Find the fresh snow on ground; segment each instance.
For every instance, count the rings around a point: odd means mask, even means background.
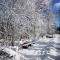
[[[56,42],[56,40],[59,41],[60,37],[60,35],[55,34],[53,37],[54,38],[47,38],[46,36],[42,37],[40,37],[36,42],[35,40],[33,44],[32,42],[32,46],[27,49],[20,48],[17,46],[11,47],[13,46],[6,47],[6,45],[3,49],[3,51],[7,52],[10,56],[13,56],[13,60],[30,60],[30,59],[35,60],[39,59],[39,60],[43,58],[43,55],[47,55],[44,57],[48,57],[47,53],[48,54],[54,56],[60,56],[60,52],[56,52],[58,51],[53,47],[54,46],[57,45],[55,44],[56,45],[52,44],[54,45],[52,46],[49,46],[50,41],[51,42],[55,42],[54,41]],[[59,42],[57,42],[57,43],[58,43]],[[48,50],[47,51],[47,49],[48,49]],[[36,59],[34,59],[34,58],[35,58]]]

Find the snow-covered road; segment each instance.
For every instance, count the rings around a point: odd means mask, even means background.
[[[60,49],[59,50],[55,48],[55,45],[58,45],[56,43],[56,39],[58,41],[60,38],[59,37],[60,35],[57,36],[53,38],[48,38],[44,37],[39,39],[40,40],[34,41],[35,42],[31,45],[33,46],[31,46],[27,49],[20,48],[19,50],[16,46],[17,50],[15,51],[9,48],[4,48],[4,51],[8,53],[12,56],[14,57],[11,59],[6,59],[8,58],[4,59],[0,59],[3,60],[59,60],[60,58],[59,59],[60,55],[60,51],[59,53]],[[54,42],[54,40],[55,40],[55,41]],[[57,41],[57,43],[58,43],[58,42]],[[57,57],[58,57],[58,58],[57,59]]]

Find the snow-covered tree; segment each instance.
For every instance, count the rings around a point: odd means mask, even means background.
[[[8,0],[2,0],[4,1],[0,0],[0,22],[1,20],[0,25],[0,29],[4,29],[0,31],[2,32],[0,33],[2,37],[3,34],[4,36],[4,39],[14,42],[12,41],[17,40],[26,39],[24,38],[29,39],[38,39],[41,35],[45,35],[49,30],[50,25],[49,25],[51,20],[52,23],[52,18],[50,19],[51,16],[49,12],[51,12],[49,10],[49,6],[50,0],[10,0],[6,1]],[[4,31],[4,34],[3,33]],[[13,43],[12,44],[13,46]]]

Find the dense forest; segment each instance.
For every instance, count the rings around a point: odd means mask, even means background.
[[[54,28],[53,17],[51,16],[53,16],[50,11],[49,8],[49,6],[50,0],[0,0],[0,39],[4,39],[2,40],[6,41],[4,40],[12,42],[11,41],[13,42],[13,40],[30,39],[37,39],[41,36],[46,35],[44,34],[50,33],[51,34],[53,30],[53,34],[54,32]],[[12,44],[13,46],[13,43]]]

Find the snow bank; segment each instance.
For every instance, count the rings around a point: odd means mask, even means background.
[[[21,56],[18,52],[13,50],[9,48],[4,48],[3,51],[6,52],[11,56],[13,56],[13,59],[16,60],[20,60],[20,56]]]

